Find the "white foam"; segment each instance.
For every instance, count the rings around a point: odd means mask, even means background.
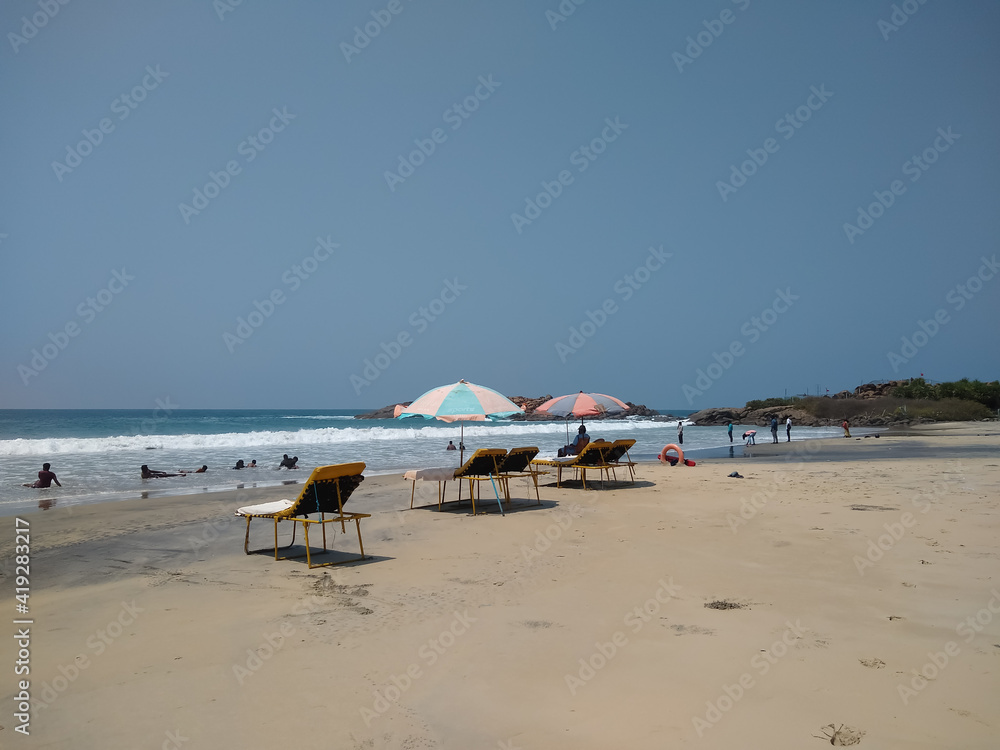
[[[335,427],[289,431],[259,431],[240,433],[117,436],[97,438],[74,438],[70,437],[0,440],[0,456],[47,456],[155,449],[184,451],[229,448],[236,449],[291,445],[337,445],[362,442],[407,441],[421,440],[436,441],[451,439],[462,429],[463,423],[452,423],[447,426],[422,425],[414,419],[414,427]],[[566,434],[567,425],[572,433],[577,424],[545,422],[527,423],[473,423],[465,422],[464,433],[469,438]],[[637,430],[662,429],[668,422],[610,420],[592,423],[588,431],[602,435],[633,433]]]

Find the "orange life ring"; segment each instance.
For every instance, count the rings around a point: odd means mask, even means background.
[[[667,444],[658,456],[658,460],[664,463],[668,461],[667,452],[672,449],[678,454],[677,462],[684,463],[684,455],[682,450],[677,444]]]

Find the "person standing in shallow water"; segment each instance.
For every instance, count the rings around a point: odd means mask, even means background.
[[[679,446],[683,444],[683,431],[684,427],[683,420],[678,420],[677,428],[678,442]]]
[[[733,443],[733,426],[732,422],[728,422],[728,435],[730,443]]]
[[[786,419],[786,442],[790,442],[790,435],[792,423],[791,417],[789,415]]]
[[[772,435],[772,443],[778,443],[778,436],[777,438],[778,425],[776,417],[772,416],[770,424],[770,428]]]

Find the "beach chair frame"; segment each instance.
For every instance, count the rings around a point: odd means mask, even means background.
[[[636,440],[632,439],[622,439],[614,441],[604,457],[605,463],[616,480],[615,468],[626,467],[629,471],[631,483],[634,484],[635,470],[636,462],[632,461],[629,454],[629,450],[635,445]],[[624,456],[625,460],[621,460]]]
[[[468,479],[469,483],[473,514],[476,515],[476,491],[479,483],[486,481],[502,481],[499,476],[499,464],[507,454],[506,449],[479,449],[469,458],[463,466],[455,470],[455,478],[458,482],[458,502],[461,503],[462,485],[462,479]]]
[[[557,488],[561,486],[561,475],[564,468],[580,469],[584,489],[586,489],[586,470],[598,470],[603,489],[604,473],[608,468],[604,458],[605,454],[611,447],[613,443],[603,442],[591,442],[577,455],[568,459],[536,459],[531,462],[531,465],[557,467]]]
[[[532,462],[539,450],[537,447],[522,447],[511,449],[500,464],[498,468],[504,491],[506,503],[510,505],[511,499],[508,481],[512,478],[523,478],[530,477],[533,482],[537,500],[536,504],[541,505],[538,483],[539,474],[545,473],[532,466]]]
[[[245,517],[247,521],[244,548],[246,554],[262,552],[267,548],[250,551],[249,546],[250,527],[253,518],[270,518],[274,525],[274,560],[306,558],[308,569],[339,565],[366,559],[359,521],[372,515],[364,513],[345,513],[343,507],[353,492],[363,481],[364,462],[317,467],[306,481],[298,497],[288,507],[276,508],[280,503],[269,503],[237,509],[236,515]],[[318,523],[322,531],[322,551],[327,551],[326,525],[330,523],[340,523],[342,533],[346,534],[346,523],[354,520],[361,555],[357,558],[313,564],[311,558],[312,550],[309,543],[309,526]],[[300,554],[280,556],[278,551],[289,548],[295,544],[297,524],[303,524],[305,552]],[[283,547],[278,543],[278,524],[286,520],[292,522],[293,530],[291,542]],[[308,514],[319,513],[320,519],[311,519]]]

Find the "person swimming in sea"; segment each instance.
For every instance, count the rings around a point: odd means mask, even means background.
[[[172,474],[160,471],[150,470],[147,465],[142,465],[140,468],[141,478],[144,479],[173,477],[180,476],[184,476],[184,474]]]

